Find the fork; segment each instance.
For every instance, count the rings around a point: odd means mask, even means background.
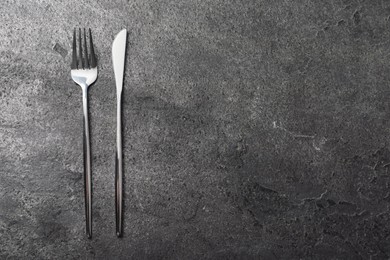
[[[92,182],[91,165],[90,140],[89,131],[88,108],[88,87],[96,81],[97,77],[97,62],[94,50],[92,39],[91,29],[89,29],[90,53],[88,56],[88,51],[85,27],[84,30],[84,35],[83,39],[84,43],[84,47],[82,45],[82,35],[81,28],[79,28],[79,37],[78,54],[77,56],[76,43],[76,29],[74,29],[72,55],[71,72],[71,76],[74,82],[78,84],[82,89],[84,129],[83,143],[84,163],[84,177],[85,199],[86,230],[87,237],[92,238],[92,187],[91,180]],[[83,55],[83,48],[85,53]]]

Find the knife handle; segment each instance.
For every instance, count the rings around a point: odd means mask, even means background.
[[[122,129],[121,116],[121,100],[118,96],[117,113],[117,149],[115,161],[115,197],[116,219],[116,234],[118,237],[122,237],[123,229],[123,182],[122,184],[123,178],[123,172],[122,149],[122,134],[121,127]]]

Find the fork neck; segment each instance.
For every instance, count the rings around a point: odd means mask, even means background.
[[[82,90],[83,94],[86,93],[87,93],[88,89],[88,85],[84,83],[81,83],[79,84]]]

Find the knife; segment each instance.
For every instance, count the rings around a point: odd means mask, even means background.
[[[122,237],[123,227],[123,183],[122,185],[123,175],[122,148],[122,136],[121,109],[121,100],[123,84],[124,72],[125,59],[126,47],[127,33],[126,29],[124,29],[118,33],[115,38],[112,47],[112,52],[113,66],[115,77],[117,93],[117,148],[115,162],[115,198],[116,220],[116,234],[118,237]]]

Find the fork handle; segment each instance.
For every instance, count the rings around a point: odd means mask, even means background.
[[[87,87],[83,87],[83,124],[84,128],[83,143],[84,165],[84,179],[85,201],[85,205],[86,227],[86,233],[88,238],[92,238],[92,184],[91,163],[90,142],[89,127],[88,108]]]
[[[122,149],[122,137],[121,102],[121,97],[119,94],[117,101],[117,148],[115,162],[115,197],[116,219],[116,234],[118,237],[122,237],[123,223],[123,183],[122,185],[123,177],[123,172]]]

